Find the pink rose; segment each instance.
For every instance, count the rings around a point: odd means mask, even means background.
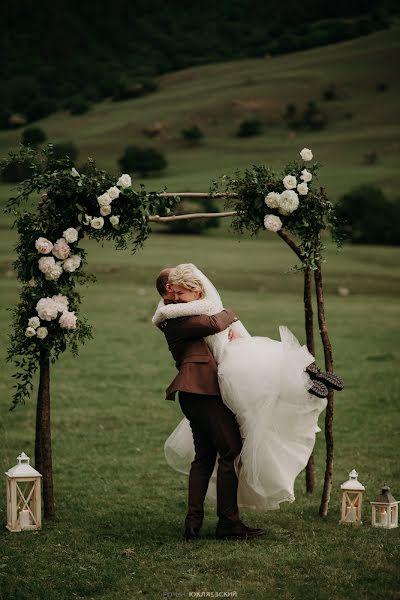
[[[64,238],[60,238],[56,243],[53,248],[52,252],[58,259],[63,260],[67,259],[69,257],[71,250],[68,244]]]
[[[35,246],[38,252],[42,254],[48,254],[52,251],[53,247],[53,246],[52,242],[43,237],[39,237],[35,242]]]
[[[76,317],[74,312],[66,311],[64,311],[59,319],[60,326],[63,328],[68,329],[75,329],[76,327],[77,317]]]
[[[36,310],[41,320],[51,321],[57,317],[58,311],[57,303],[52,299],[47,297],[39,300],[36,306]]]
[[[44,274],[46,275],[50,273],[51,273],[55,266],[55,259],[52,257],[41,257],[38,262],[39,266],[39,270]]]

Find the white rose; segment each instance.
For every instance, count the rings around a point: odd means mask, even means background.
[[[96,229],[100,229],[102,228],[104,224],[104,220],[103,217],[95,217],[97,218],[93,218],[90,223],[92,228]]]
[[[308,187],[306,182],[303,182],[297,186],[297,190],[300,195],[306,195],[308,192]]]
[[[58,312],[57,303],[51,298],[47,297],[39,300],[36,306],[36,310],[41,320],[51,321],[53,319],[57,317]]]
[[[70,227],[72,228],[69,228],[63,232],[63,236],[66,240],[67,242],[72,243],[77,241],[78,239],[78,231],[74,228]]]
[[[56,263],[54,257],[43,257],[39,259],[38,264],[39,270],[45,275],[51,272],[54,268]]]
[[[52,242],[43,237],[39,237],[35,242],[35,246],[38,252],[42,254],[48,254],[52,251],[53,247],[53,246]]]
[[[74,255],[65,260],[63,264],[63,268],[66,272],[70,272],[71,273],[75,271],[79,267],[81,263],[81,259],[80,255]]]
[[[300,153],[301,158],[305,161],[311,161],[313,157],[313,154],[311,150],[307,148],[303,148],[301,152]]]
[[[58,280],[58,279],[63,272],[62,264],[59,262],[55,264],[55,265],[51,271],[45,275],[45,279],[53,281]]]
[[[299,203],[299,199],[297,193],[292,190],[285,190],[280,197],[280,205],[279,210],[282,214],[286,214],[286,215],[291,213],[298,208]]]
[[[25,336],[28,337],[32,337],[36,335],[36,330],[32,327],[27,327],[25,331]]]
[[[84,215],[83,224],[85,225],[89,225],[93,217],[86,214]]]
[[[115,186],[110,188],[106,192],[112,200],[116,199],[118,198],[120,194],[120,189],[119,191],[118,187]]]
[[[101,206],[100,209],[100,214],[103,216],[109,216],[107,215],[111,214],[111,208],[108,204],[107,206]]]
[[[44,339],[48,334],[48,329],[45,327],[40,327],[36,330],[36,334],[39,339]]]
[[[280,194],[276,192],[272,192],[268,193],[264,200],[266,205],[270,208],[272,209],[280,207],[279,206]]]
[[[106,192],[98,197],[97,199],[99,206],[106,206],[112,203],[112,199],[108,193]]]
[[[120,215],[114,215],[110,217],[110,222],[114,228],[119,226],[119,223]]]
[[[311,181],[312,179],[312,173],[311,173],[305,169],[301,172],[301,179],[305,182],[307,183]]]
[[[285,188],[288,189],[293,189],[296,187],[297,183],[296,177],[292,175],[288,175],[284,177],[283,182]]]
[[[130,187],[132,183],[130,175],[126,174],[122,174],[118,180],[116,185],[121,187],[124,188]]]
[[[38,317],[34,316],[35,317],[31,317],[28,321],[28,326],[34,329],[36,329],[38,328],[40,324],[40,320]]]
[[[281,219],[277,216],[270,214],[269,214],[265,216],[264,223],[265,228],[270,231],[275,232],[279,231],[282,227],[282,223]]]
[[[69,303],[69,298],[65,296],[60,294],[56,294],[58,295],[55,295],[51,298],[56,304],[58,312],[63,312],[68,309]]]
[[[74,168],[72,168],[71,171],[71,175],[74,177],[80,177],[80,175],[78,171]]]

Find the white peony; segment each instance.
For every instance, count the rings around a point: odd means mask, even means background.
[[[297,193],[292,190],[285,190],[280,197],[280,205],[279,209],[281,213],[286,215],[291,213],[298,208],[299,203],[299,199]]]
[[[71,175],[74,177],[80,177],[80,175],[78,171],[77,172],[76,168],[72,168],[71,171]]]
[[[28,337],[32,337],[36,335],[36,330],[32,327],[27,327],[25,331],[25,336]]]
[[[307,148],[303,148],[301,152],[300,153],[301,158],[305,161],[311,161],[313,157],[313,154],[311,150]]]
[[[32,328],[36,329],[39,327],[40,323],[40,321],[38,317],[34,316],[35,317],[31,317],[28,321],[28,326]]]
[[[48,329],[45,327],[40,327],[36,330],[36,334],[39,339],[44,339],[48,334]]]
[[[63,312],[68,309],[69,304],[69,300],[66,296],[59,294],[52,296],[52,300],[56,303],[58,312]]]
[[[119,226],[119,223],[120,215],[114,215],[110,217],[110,222],[114,228],[115,228]]]
[[[67,242],[72,243],[76,242],[78,239],[78,231],[74,228],[70,227],[72,228],[69,228],[63,232],[63,236],[66,240]]]
[[[112,200],[117,199],[121,193],[117,186],[114,186],[110,188],[106,192]]]
[[[127,188],[131,186],[132,182],[130,175],[126,174],[122,174],[118,180],[116,185],[121,187],[123,188]]]
[[[104,220],[103,217],[95,217],[97,218],[93,218],[90,223],[92,228],[96,229],[100,229],[102,228],[104,224]]]
[[[83,220],[83,224],[85,225],[89,225],[93,217],[86,214],[85,213]]]
[[[54,268],[56,263],[54,257],[41,257],[38,262],[39,270],[45,275],[51,272]]]
[[[109,216],[107,215],[111,214],[111,208],[108,204],[107,206],[101,206],[100,209],[100,214],[103,216]]]
[[[36,310],[38,314],[40,319],[43,320],[50,321],[56,318],[58,313],[58,309],[57,304],[52,298],[47,297],[39,300],[36,306]]]
[[[300,195],[306,195],[308,192],[308,187],[306,182],[303,182],[297,186],[297,190]]]
[[[63,269],[67,272],[73,273],[77,268],[78,269],[81,263],[81,259],[80,255],[74,255],[65,260],[63,264]]]
[[[288,189],[293,189],[296,187],[297,183],[296,177],[292,175],[288,175],[284,177],[283,182],[285,188]]]
[[[98,197],[97,199],[99,206],[106,206],[112,203],[112,199],[108,193],[106,192]]]
[[[301,172],[301,179],[305,182],[307,183],[311,181],[312,179],[312,173],[311,173],[305,169]]]
[[[61,238],[56,241],[56,243],[53,247],[52,254],[61,260],[65,260],[70,254],[71,250],[67,242],[64,238]]]
[[[280,194],[276,192],[271,192],[269,193],[268,193],[264,200],[265,203],[269,208],[274,209],[279,207]]]
[[[65,329],[75,329],[76,327],[77,317],[76,317],[74,312],[64,311],[60,317],[58,322],[59,322],[61,327]]]
[[[39,237],[35,242],[35,246],[38,252],[42,254],[48,254],[52,251],[53,247],[53,246],[52,242],[43,237]]]
[[[282,223],[281,219],[277,216],[271,214],[267,214],[265,217],[264,221],[264,225],[266,229],[270,231],[275,232],[279,231],[282,227]]]
[[[62,266],[60,262],[57,262],[51,271],[45,275],[46,280],[56,281],[60,277],[63,272],[63,270]]]

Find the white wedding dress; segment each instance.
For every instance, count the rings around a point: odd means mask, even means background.
[[[326,399],[320,399],[307,393],[311,382],[304,369],[315,360],[305,346],[301,346],[293,334],[284,326],[279,327],[281,341],[260,337],[251,337],[240,321],[231,326],[242,336],[230,342],[228,338],[228,329],[205,339],[218,364],[219,385],[223,402],[235,413],[244,445],[235,465],[238,476],[238,506],[262,511],[276,509],[282,501],[294,502],[294,483],[297,476],[306,465],[314,447],[316,432],[320,431],[317,419],[326,406]],[[187,303],[165,305],[160,301],[153,319],[155,325],[166,319],[199,314],[213,315],[223,309],[218,292],[202,272],[192,265],[197,275],[201,276],[206,292],[204,299]],[[167,463],[179,472],[189,474],[190,466],[195,454],[192,434],[189,421],[184,417],[166,441],[164,448]],[[207,497],[214,500],[216,496],[216,465],[208,487]]]

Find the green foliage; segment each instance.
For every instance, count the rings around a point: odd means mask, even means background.
[[[44,142],[47,138],[46,134],[42,128],[38,127],[27,127],[22,133],[22,137],[21,142],[23,145],[27,145],[36,146]]]
[[[163,154],[158,150],[151,148],[142,148],[135,146],[127,146],[123,155],[118,161],[120,168],[124,171],[137,173],[143,177],[154,172],[159,172],[166,168],[168,163]]]
[[[243,174],[237,171],[234,178],[224,176],[221,182],[215,184],[213,191],[217,191],[221,187],[228,196],[226,204],[229,209],[237,211],[231,225],[234,231],[241,233],[249,231],[253,236],[265,228],[264,220],[267,214],[279,217],[282,223],[282,228],[296,236],[300,241],[302,268],[309,267],[314,269],[322,257],[323,245],[321,234],[325,229],[329,229],[335,241],[340,245],[342,241],[342,234],[337,228],[337,218],[332,204],[327,197],[324,189],[316,184],[316,180],[319,164],[315,162],[309,166],[302,163],[292,162],[287,164],[282,174],[278,174],[268,167],[255,165],[250,169],[246,169]],[[296,176],[297,184],[302,183],[302,171],[306,168],[312,175],[312,179],[308,184],[308,192],[304,195],[298,194],[299,206],[288,214],[279,207],[271,208],[266,205],[266,196],[271,192],[281,193],[286,190],[283,184],[284,177],[288,175]]]
[[[76,161],[79,154],[79,151],[76,145],[72,142],[67,142],[63,143],[59,143],[52,146],[52,157],[57,160],[58,159],[63,159],[68,158],[72,164]]]
[[[253,137],[261,134],[264,126],[263,122],[257,119],[248,119],[241,122],[236,135],[239,137]]]
[[[298,130],[303,129],[312,131],[321,130],[327,126],[328,120],[326,113],[313,101],[309,101],[303,111],[299,112],[295,104],[287,104],[283,117],[290,129]]]
[[[13,310],[13,321],[8,356],[8,360],[15,360],[17,367],[14,406],[26,400],[31,388],[31,381],[40,354],[48,354],[53,362],[69,347],[75,355],[78,351],[78,345],[91,336],[91,329],[84,318],[79,316],[76,327],[67,329],[60,326],[59,315],[48,320],[44,316],[39,326],[47,328],[47,335],[42,340],[35,333],[29,338],[27,329],[29,319],[38,315],[36,308],[38,301],[43,298],[50,299],[60,295],[68,299],[68,311],[78,315],[80,298],[77,286],[90,283],[95,278],[82,269],[86,264],[86,253],[78,244],[85,236],[99,241],[112,240],[117,248],[126,248],[129,241],[134,252],[143,245],[150,232],[147,217],[151,214],[161,214],[175,203],[174,199],[160,201],[157,193],[147,194],[143,186],[136,192],[127,182],[119,181],[105,172],[97,169],[93,161],[88,166],[85,173],[79,174],[71,165],[71,160],[67,157],[59,158],[54,152],[54,147],[50,145],[45,150],[36,150],[28,146],[13,154],[3,161],[3,173],[19,162],[30,167],[30,177],[20,184],[18,195],[10,199],[5,210],[16,217],[15,223],[19,236],[14,267],[22,287],[20,302]],[[42,237],[53,245],[61,239],[65,240],[67,229],[71,229],[77,239],[69,242],[68,252],[79,261],[73,269],[66,261],[68,255],[60,258],[52,245],[47,252],[37,247],[36,241]],[[39,260],[60,260],[56,263],[58,273],[47,275],[41,270]],[[26,211],[21,206],[38,193],[41,198],[34,213]],[[102,205],[99,198],[105,196],[109,214],[101,217]],[[112,187],[113,198],[107,194]]]
[[[113,101],[120,101],[135,98],[141,97],[157,91],[159,86],[154,80],[148,79],[144,79],[137,81],[133,82],[123,81],[119,82],[114,91],[112,98]]]
[[[178,220],[165,223],[165,225],[171,233],[192,234],[200,234],[211,228],[217,228],[219,225],[219,219],[213,218],[198,218],[200,219]],[[218,212],[217,207],[211,198],[207,198],[205,199],[198,199],[183,200],[179,203],[174,211],[175,216],[176,215],[199,213],[213,213]]]
[[[186,129],[181,129],[181,134],[184,141],[189,143],[190,144],[196,144],[200,142],[204,137],[204,134],[202,130],[196,125],[193,126]]]
[[[74,98],[69,104],[69,110],[72,115],[81,115],[87,113],[90,109],[90,104],[87,100],[79,98]]]
[[[367,185],[361,185],[345,194],[340,198],[335,208],[337,219],[340,224],[340,229],[343,235],[352,243],[391,245],[400,245],[400,231],[398,225],[400,218],[400,201],[391,202],[379,188]]]
[[[30,177],[32,173],[31,161],[22,154],[16,154],[14,153],[10,155],[8,160],[0,163],[1,178],[3,182],[10,183],[18,183]]]

